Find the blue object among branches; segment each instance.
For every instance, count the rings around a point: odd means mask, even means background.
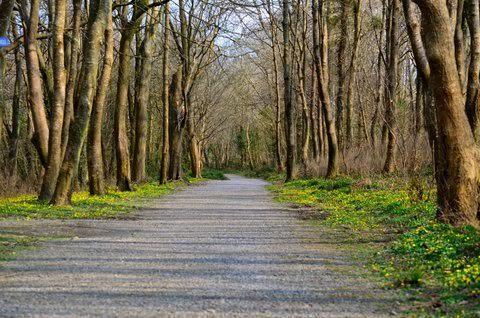
[[[10,45],[10,42],[8,38],[3,36],[1,36],[0,39],[0,48],[6,47]]]

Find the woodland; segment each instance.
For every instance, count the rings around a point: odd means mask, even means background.
[[[0,196],[4,198],[2,217],[20,213],[8,199],[30,194],[30,204],[38,204],[45,210],[71,206],[75,193],[91,198],[102,198],[110,192],[133,193],[151,184],[166,185],[173,181],[206,177],[217,171],[231,171],[268,178],[276,183],[272,190],[282,200],[308,206],[319,206],[340,217],[330,223],[355,227],[371,221],[380,228],[395,228],[405,235],[390,252],[414,257],[418,251],[411,251],[408,239],[441,237],[444,251],[455,247],[458,255],[436,254],[429,270],[435,273],[460,270],[460,276],[441,283],[445,291],[455,278],[461,300],[478,307],[480,291],[480,210],[480,0],[80,0],[0,0],[0,35],[10,42],[0,50]],[[408,277],[396,277],[400,285],[418,285],[422,279],[417,272],[408,272],[408,267],[427,272],[426,268],[409,262],[382,267],[393,273],[402,265]],[[389,211],[374,220],[355,215],[355,211],[375,213],[372,201]],[[455,257],[458,263],[442,266],[437,265]],[[399,221],[394,226],[387,221],[394,213]],[[428,259],[433,254],[417,254]]]

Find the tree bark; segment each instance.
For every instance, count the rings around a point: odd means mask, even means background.
[[[90,2],[90,11],[85,40],[84,56],[81,72],[82,76],[79,89],[77,110],[72,124],[70,130],[66,152],[58,179],[54,196],[51,202],[55,205],[65,205],[70,203],[74,180],[77,172],[90,118],[97,80],[97,76],[100,62],[101,42],[106,27],[108,16],[111,15],[111,1],[107,0],[95,0]]]
[[[38,44],[37,40],[39,17],[39,10],[40,0],[32,0],[30,6],[30,12],[29,17],[22,17],[28,26],[24,36],[28,86],[28,99],[32,115],[34,130],[32,141],[36,148],[42,165],[46,166],[48,155],[48,147],[49,131],[48,122],[45,110],[43,87],[38,55]],[[27,11],[25,7],[23,11]]]
[[[349,37],[349,17],[351,9],[351,0],[341,0],[340,3],[341,7],[340,24],[340,39],[338,47],[338,61],[337,66],[338,70],[338,84],[336,100],[336,130],[338,134],[338,143],[340,147],[344,147],[344,119],[345,85],[347,74],[345,70],[346,58],[346,50]]]
[[[191,161],[191,172],[193,178],[201,178],[202,176],[201,171],[202,173],[202,160],[201,153],[199,145],[194,126],[195,126],[193,120],[193,115],[191,111],[192,109],[191,105],[186,107],[191,110],[190,111],[188,116],[186,125],[188,134],[189,144],[190,157]],[[190,102],[188,99],[187,103],[190,104]]]
[[[8,132],[9,147],[7,163],[8,175],[12,180],[17,174],[18,160],[18,155],[20,135],[21,104],[20,100],[21,100],[23,77],[23,59],[20,53],[20,47],[16,47],[14,51],[16,76],[15,77],[14,91],[12,104],[11,127]],[[12,23],[12,33],[16,39],[18,36],[18,31],[15,23]]]
[[[328,163],[326,176],[329,178],[335,177],[339,173],[338,158],[338,145],[333,113],[331,107],[329,90],[328,75],[328,30],[325,25],[323,13],[323,1],[321,1],[321,5],[319,5],[318,0],[313,0],[312,3],[313,28],[314,58],[317,80],[319,91],[319,95],[322,105],[322,111],[324,119],[328,143]],[[320,29],[324,30],[321,33],[322,37],[321,46],[320,43]]]
[[[54,89],[55,93],[53,99],[53,103],[51,111],[49,135],[49,145],[48,160],[39,196],[39,201],[51,201],[55,188],[62,161],[62,130],[64,118],[64,113],[66,93],[66,81],[64,43],[64,35],[67,6],[67,0],[55,0],[55,16],[54,25],[53,48],[53,69]]]
[[[356,79],[357,67],[357,59],[360,40],[361,34],[361,17],[362,7],[363,0],[357,0],[354,6],[353,13],[354,11],[354,35],[352,53],[349,68],[348,80],[347,87],[346,110],[346,143],[347,147],[351,145],[353,136],[353,124],[352,126],[353,118],[353,114],[354,84]]]
[[[436,167],[437,192],[439,208],[437,218],[444,222],[456,225],[464,225],[468,224],[479,227],[479,196],[478,173],[479,163],[478,150],[465,110],[465,101],[456,62],[453,34],[451,30],[451,22],[447,6],[442,0],[417,0],[416,3],[420,9],[425,52],[430,66],[430,74],[429,83],[435,99],[438,134],[438,161]]]
[[[102,146],[102,129],[107,96],[110,83],[114,57],[114,40],[112,16],[108,14],[107,26],[105,30],[105,55],[103,68],[93,105],[90,125],[88,134],[87,155],[87,159],[89,178],[89,190],[91,195],[102,195],[106,193]]]
[[[144,182],[146,178],[146,174],[145,165],[146,161],[147,135],[147,127],[148,107],[150,99],[150,85],[152,69],[152,61],[153,47],[155,38],[156,26],[156,20],[158,16],[157,10],[152,10],[152,18],[149,20],[143,41],[142,41],[140,49],[140,65],[137,91],[135,92],[136,96],[135,109],[135,143],[132,174],[134,182],[139,183]]]
[[[470,32],[470,39],[471,43],[470,52],[470,62],[468,76],[466,98],[466,110],[468,118],[476,140],[478,142],[480,138],[479,115],[479,96],[480,82],[479,78],[480,72],[480,15],[479,0],[467,0],[466,7],[466,17]]]
[[[272,11],[271,1],[267,0],[267,9],[269,17],[270,29],[272,36],[272,40],[271,47],[272,53],[273,71],[275,90],[275,152],[277,168],[277,171],[281,173],[285,170],[284,160],[282,154],[282,131],[281,133],[282,126],[281,119],[282,115],[281,102],[281,96],[279,78],[279,69],[277,54],[278,38],[277,27],[275,23],[275,17]]]
[[[397,87],[399,52],[398,21],[398,14],[399,0],[391,0],[390,16],[390,20],[387,24],[387,28],[388,64],[386,80],[386,94],[385,98],[386,104],[386,125],[388,136],[386,159],[383,170],[386,173],[391,173],[395,171],[396,147],[396,109]]]
[[[169,111],[170,119],[169,117],[170,128],[169,134],[170,140],[169,139],[170,151],[168,180],[179,180],[182,176],[182,169],[181,164],[182,160],[182,145],[183,133],[186,121],[186,113],[184,103],[182,97],[182,72],[180,68],[173,76],[170,86],[169,95]]]
[[[73,0],[73,26],[72,39],[68,77],[66,92],[66,99],[64,113],[64,119],[62,131],[62,158],[64,157],[68,140],[69,127],[74,115],[74,105],[76,85],[77,85],[78,61],[80,52],[81,24],[81,18],[82,14],[81,10],[82,0]]]
[[[127,121],[128,104],[129,84],[131,69],[131,62],[132,58],[131,51],[131,44],[134,36],[140,24],[141,18],[146,11],[148,2],[145,0],[136,0],[134,3],[134,10],[132,18],[124,27],[121,37],[119,51],[119,65],[117,87],[115,122],[116,150],[117,172],[117,187],[122,191],[132,191],[131,179],[129,145],[129,139],[127,131]]]
[[[306,12],[307,8],[297,8],[301,12],[302,24],[301,36],[299,46],[299,60],[297,64],[298,70],[298,87],[302,109],[303,124],[304,128],[303,132],[302,151],[302,163],[304,172],[306,175],[309,157],[310,147],[310,143],[312,128],[310,117],[310,112],[307,97],[307,83],[306,85],[307,74],[307,16]]]
[[[159,177],[160,184],[165,184],[167,180],[169,160],[169,142],[170,138],[169,133],[170,126],[169,119],[170,116],[169,111],[169,74],[170,52],[170,10],[169,3],[165,4],[164,20],[165,22],[163,50],[162,79],[162,92],[163,126],[163,133],[162,154],[160,172],[160,179]]]
[[[316,66],[312,65],[311,70],[311,84],[310,107],[310,116],[312,131],[311,135],[312,135],[313,154],[315,162],[318,163],[320,159],[320,138],[318,126],[319,124],[318,116],[322,115],[318,110],[319,108],[317,104],[317,91],[316,93],[317,88],[315,72],[315,67]]]
[[[283,21],[282,19],[283,33],[284,54],[283,58],[284,78],[284,94],[285,112],[286,134],[287,153],[286,168],[286,180],[290,181],[296,178],[296,123],[295,108],[293,96],[292,71],[292,67],[291,65],[292,61],[290,43],[290,13],[289,11],[290,1],[286,0],[282,0],[283,8]]]
[[[7,36],[8,26],[10,25],[10,21],[15,1],[16,0],[4,0],[0,2],[0,36]],[[0,122],[4,122],[4,112],[5,106],[4,91],[5,83],[4,85],[5,69],[5,61],[4,52],[0,49]],[[0,140],[3,140],[4,132],[3,125],[0,125]]]

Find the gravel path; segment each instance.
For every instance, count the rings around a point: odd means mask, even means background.
[[[262,181],[230,176],[228,181],[212,181],[163,198],[152,207],[138,212],[138,219],[118,221],[83,221],[75,224],[91,229],[94,234],[80,238],[50,241],[34,251],[29,251],[0,270],[0,317],[54,317],[58,316],[147,317],[380,317],[389,315],[392,301],[390,296],[362,278],[349,259],[336,245],[319,238],[319,229],[297,219],[294,212],[273,202]]]

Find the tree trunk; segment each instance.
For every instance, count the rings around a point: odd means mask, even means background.
[[[298,8],[301,12],[302,18],[302,25],[301,40],[299,52],[300,56],[298,66],[298,86],[299,92],[302,108],[302,114],[304,125],[304,130],[302,146],[302,160],[303,168],[305,175],[307,172],[307,168],[309,156],[310,148],[310,143],[312,127],[310,118],[310,114],[309,107],[307,99],[307,86],[306,82],[307,74],[307,19],[306,8]]]
[[[329,178],[335,177],[339,172],[338,157],[338,146],[333,114],[330,101],[328,78],[328,51],[328,43],[326,39],[328,38],[328,30],[325,25],[323,13],[323,1],[319,7],[318,0],[312,0],[313,29],[314,59],[319,90],[319,96],[321,100],[323,116],[325,120],[326,131],[328,142],[328,163],[326,176]],[[320,46],[320,41],[319,30],[322,29],[322,49]],[[320,55],[323,51],[323,56]]]
[[[45,110],[43,87],[38,55],[38,44],[37,40],[39,17],[39,10],[40,0],[32,0],[30,6],[30,13],[29,17],[23,17],[23,21],[27,24],[27,29],[24,35],[26,62],[27,70],[28,90],[29,94],[28,99],[32,115],[34,130],[32,140],[37,150],[42,165],[46,166],[48,155],[48,145],[49,131],[48,122]],[[26,11],[25,7],[22,11]]]
[[[106,29],[105,30],[105,55],[103,68],[96,94],[93,104],[91,121],[88,134],[87,155],[87,160],[89,176],[89,190],[91,195],[102,195],[106,193],[105,182],[105,176],[103,160],[102,141],[102,130],[105,106],[110,83],[114,57],[114,44],[113,23],[111,15],[109,15]]]
[[[311,70],[311,85],[310,108],[310,116],[312,132],[311,134],[312,136],[313,154],[315,162],[318,163],[320,159],[320,152],[321,154],[319,140],[320,139],[318,125],[319,124],[317,116],[320,116],[320,112],[318,112],[317,97],[317,86],[315,72],[315,67],[316,66],[312,65]]]
[[[62,159],[64,156],[68,140],[69,127],[74,115],[74,108],[75,92],[77,83],[78,63],[80,47],[81,27],[81,22],[82,14],[81,10],[82,0],[73,0],[73,28],[72,39],[68,77],[66,92],[66,99],[64,113],[64,119],[62,131]]]
[[[463,95],[459,74],[456,64],[455,51],[451,22],[446,3],[439,0],[428,0],[424,1],[416,1],[422,13],[422,28],[425,51],[430,67],[429,83],[435,99],[438,134],[438,160],[436,169],[437,192],[439,207],[437,218],[442,221],[455,225],[464,225],[469,224],[477,227],[480,225],[478,212],[479,208],[479,196],[478,173],[479,164],[478,151],[468,120],[465,110],[465,99]]]
[[[65,155],[52,202],[55,205],[64,205],[70,203],[74,180],[77,172],[90,118],[97,80],[97,76],[100,62],[101,43],[109,15],[111,15],[111,1],[107,0],[91,0],[89,17],[85,40],[84,57],[81,74],[83,75],[80,83],[78,98],[78,105],[73,122],[70,128],[69,138]]]
[[[279,78],[277,51],[278,39],[277,33],[276,26],[274,22],[274,16],[272,12],[271,6],[271,2],[267,1],[270,24],[270,28],[272,33],[272,43],[271,50],[272,48],[273,71],[275,90],[275,152],[277,167],[277,171],[281,173],[285,170],[284,161],[282,155],[282,144],[281,140],[282,136],[281,129],[281,102],[280,100],[281,96]]]
[[[136,114],[135,119],[135,145],[133,163],[133,169],[132,173],[134,182],[139,183],[144,182],[146,178],[145,161],[146,163],[147,133],[147,120],[148,106],[150,98],[150,83],[151,79],[153,46],[154,44],[156,28],[157,10],[152,10],[152,17],[147,24],[147,29],[145,32],[145,36],[140,48],[140,65],[137,91],[135,92],[136,96],[135,109]]]
[[[159,177],[160,184],[166,183],[168,170],[169,158],[169,142],[170,138],[169,133],[169,116],[170,118],[169,109],[169,73],[170,51],[170,13],[169,2],[165,6],[165,19],[164,40],[163,49],[162,80],[163,87],[162,88],[163,126],[163,133],[162,154],[160,172],[160,179]]]
[[[387,25],[387,31],[388,60],[387,79],[386,89],[387,89],[385,98],[386,102],[386,126],[388,133],[388,138],[386,158],[385,164],[383,170],[386,173],[391,173],[395,171],[396,148],[396,115],[397,81],[398,72],[399,50],[398,25],[398,14],[399,0],[391,0],[392,2],[390,16],[390,21]]]
[[[468,73],[468,77],[466,97],[466,109],[468,118],[476,140],[478,143],[480,140],[479,109],[479,96],[480,82],[479,78],[480,72],[480,15],[479,0],[467,0],[466,7],[466,17],[470,32],[471,43],[470,54],[470,64]]]
[[[20,133],[20,124],[21,108],[20,101],[22,92],[23,74],[23,59],[20,53],[20,47],[17,47],[14,52],[16,72],[12,105],[11,128],[8,133],[9,141],[9,148],[7,165],[6,166],[8,170],[8,176],[13,179],[17,176],[18,156]],[[12,32],[15,38],[18,38],[18,32],[15,23],[12,23]]]
[[[116,147],[117,175],[117,187],[122,191],[131,191],[130,165],[129,144],[129,139],[127,133],[127,126],[126,126],[128,106],[128,91],[131,63],[131,58],[130,47],[133,36],[133,32],[127,32],[122,34],[119,51],[119,64],[116,102],[115,123]]]
[[[345,70],[346,58],[346,51],[349,35],[349,17],[351,9],[351,0],[341,0],[340,2],[341,8],[340,25],[340,39],[338,47],[338,65],[337,63],[338,71],[338,84],[336,100],[336,130],[338,134],[338,143],[340,147],[344,147],[344,118],[345,86],[345,81],[347,74]]]
[[[290,14],[289,10],[290,2],[287,0],[283,0],[283,22],[282,20],[283,30],[284,56],[283,55],[284,77],[284,96],[285,110],[286,132],[287,153],[286,170],[286,180],[290,181],[296,178],[296,124],[295,107],[293,97],[292,70],[291,62],[292,62],[290,43]]]
[[[7,36],[8,26],[10,25],[10,21],[15,1],[16,0],[4,0],[0,2],[0,36]],[[4,112],[5,106],[4,89],[5,85],[4,81],[5,73],[5,61],[4,52],[0,49],[0,122],[4,122]],[[4,132],[3,125],[0,125],[0,140],[3,140]]]
[[[186,119],[186,115],[184,103],[182,99],[182,71],[179,69],[173,76],[170,86],[169,97],[169,116],[170,128],[169,134],[170,138],[169,142],[170,148],[169,170],[168,177],[169,180],[179,180],[182,176],[182,169],[181,165],[182,159],[182,143],[183,135]]]
[[[361,17],[362,7],[363,0],[357,0],[354,6],[354,36],[352,52],[349,68],[347,88],[346,111],[346,145],[350,146],[352,142],[353,128],[352,122],[353,120],[353,114],[354,84],[356,79],[357,67],[357,59],[360,40],[361,34]]]
[[[54,25],[53,48],[53,69],[54,89],[55,93],[53,99],[53,103],[51,111],[49,135],[49,145],[48,160],[39,196],[39,201],[51,201],[55,188],[62,161],[62,131],[64,116],[64,112],[66,92],[66,82],[64,44],[64,34],[67,6],[67,0],[55,0],[55,16]]]
[[[198,139],[195,132],[193,120],[193,115],[190,111],[187,121],[187,130],[189,137],[189,146],[191,165],[191,169],[192,177],[197,178],[201,178],[202,176],[201,171],[202,173],[202,161],[200,149],[198,142]],[[188,109],[192,109],[190,105]]]
[[[131,69],[131,62],[132,58],[131,51],[131,44],[134,36],[140,24],[141,18],[146,11],[148,1],[144,0],[137,0],[133,2],[134,10],[130,21],[124,27],[121,37],[119,51],[119,64],[116,101],[115,124],[116,148],[117,174],[117,186],[120,191],[132,191],[131,179],[129,141],[127,129],[127,119],[129,92],[129,85]]]

